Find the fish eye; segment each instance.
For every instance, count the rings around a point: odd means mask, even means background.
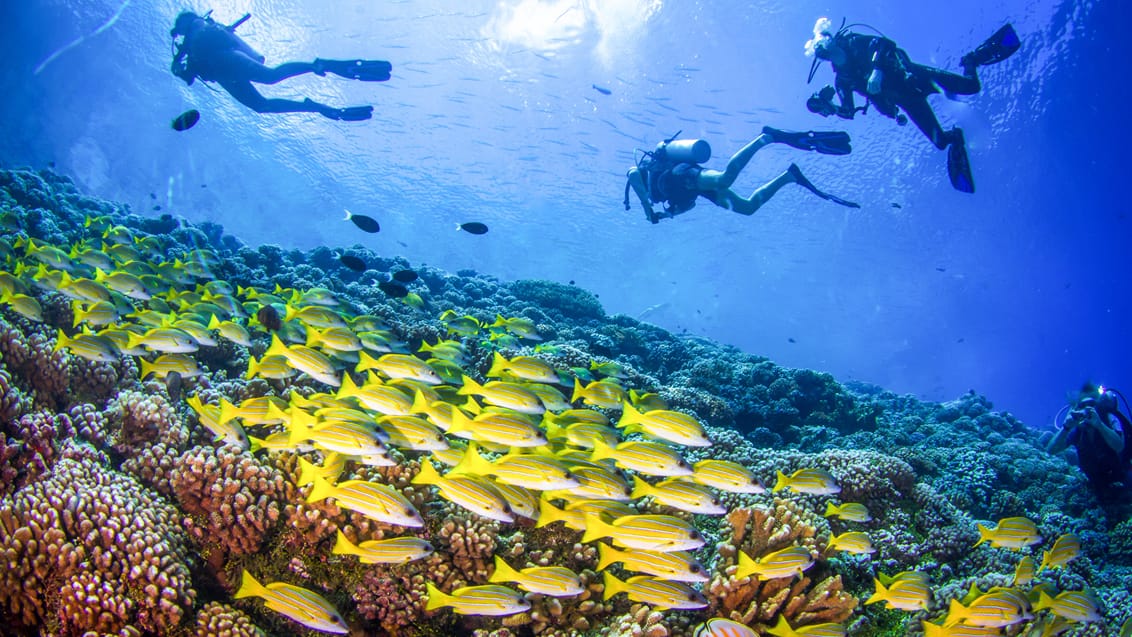
[[[687,596],[688,601],[693,602],[694,602],[698,601],[695,593],[689,593]]]
[[[503,509],[502,509],[505,513],[510,514],[512,513],[512,509],[508,504],[504,504]]]
[[[574,475],[569,471],[565,471],[563,477],[566,479],[573,479]]]
[[[694,530],[693,529],[690,533],[689,537],[694,540],[702,539],[702,537],[698,531]]]
[[[408,507],[405,511],[406,515],[410,517],[413,517],[418,515],[417,511],[412,507]]]
[[[691,564],[689,567],[689,571],[694,574],[700,573],[702,569],[700,565],[698,564]]]

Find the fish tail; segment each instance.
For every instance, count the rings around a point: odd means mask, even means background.
[[[534,528],[541,528],[550,524],[556,521],[563,521],[564,519],[560,510],[553,506],[545,496],[539,499],[539,515]]]
[[[418,474],[412,478],[411,483],[416,484],[438,485],[442,478],[434,466],[426,459],[422,459]]]
[[[887,600],[888,594],[888,590],[885,586],[878,578],[874,580],[876,590],[865,602],[866,605]]]
[[[348,221],[352,218],[352,214],[348,209],[344,209],[345,215],[343,219],[343,221]]]
[[[774,626],[767,630],[767,634],[777,637],[800,637],[800,633],[794,630],[785,617],[786,616],[780,614],[777,621]]]
[[[139,367],[140,365],[139,378],[144,381],[149,375],[155,373],[154,364],[149,362],[144,358],[139,357]]]
[[[598,515],[586,514],[584,517],[585,530],[581,542],[586,543],[605,537],[609,536],[616,532],[616,528],[612,527],[604,522]]]
[[[233,597],[237,599],[247,597],[263,597],[269,593],[269,590],[265,587],[252,576],[249,571],[245,569],[242,574],[241,585]]]
[[[307,502],[314,502],[323,500],[334,495],[334,486],[320,477],[314,476],[312,482],[312,487],[310,492],[306,499]]]
[[[428,600],[426,604],[426,610],[434,610],[441,607],[450,606],[453,599],[450,595],[444,593],[437,588],[430,582],[426,582],[426,593]]]
[[[359,354],[359,361],[355,369],[356,372],[361,372],[378,368],[378,361],[366,352],[362,350]]]
[[[991,540],[993,535],[993,531],[984,525],[978,522],[977,527],[980,537],[974,546],[976,547],[985,542]]]
[[[839,515],[840,512],[838,507],[837,507],[832,503],[827,503],[825,511],[823,515],[826,517],[835,516]]]
[[[312,484],[318,477],[313,464],[300,456],[298,460],[300,467],[300,473],[297,482],[297,486],[304,486],[308,484]]]
[[[467,447],[460,461],[449,473],[459,473],[479,475],[487,475],[491,468],[491,463],[479,453],[477,444],[473,441],[468,443]]]
[[[351,543],[348,539],[340,529],[338,529],[336,537],[336,541],[332,550],[332,554],[347,555],[352,555],[357,553],[357,546]]]
[[[494,561],[495,569],[487,581],[494,583],[512,581],[517,581],[520,574],[512,567],[502,559],[499,555],[494,555]]]
[[[250,380],[256,376],[259,372],[260,362],[256,360],[254,356],[249,356],[249,363],[248,370],[245,375],[245,380]]]
[[[278,336],[273,334],[272,337],[272,342],[265,352],[263,356],[285,356],[290,353],[285,344],[280,340]]]
[[[738,553],[737,569],[735,575],[738,578],[744,578],[752,575],[756,575],[759,568],[757,562],[750,557],[745,551],[740,550]]]
[[[573,393],[571,398],[571,402],[577,402],[581,398],[585,397],[585,390],[582,386],[577,376],[574,376],[574,384]]]
[[[219,422],[223,424],[235,419],[238,415],[238,410],[236,406],[225,398],[221,397],[220,402]]]
[[[788,487],[789,485],[789,478],[780,470],[776,470],[776,484],[772,489],[772,493],[776,493]]]
[[[622,415],[617,424],[618,427],[624,427],[628,425],[639,423],[642,413],[633,407],[633,405],[628,401],[624,401]]]
[[[608,571],[603,571],[603,583],[604,587],[603,594],[603,600],[608,600],[615,595],[626,590],[625,583],[617,578]]]
[[[496,377],[501,376],[505,369],[507,362],[497,350],[493,354],[493,362],[486,375],[490,377]]]
[[[264,440],[253,436],[248,436],[249,446],[249,451],[253,454],[263,448],[264,444]]]
[[[476,394],[483,391],[483,386],[478,383],[473,379],[466,375],[462,375],[463,384],[457,392],[460,395],[465,395]]]
[[[654,495],[655,491],[654,486],[645,481],[635,474],[633,476],[633,489],[630,496],[631,498],[636,499]]]
[[[67,346],[67,338],[64,332],[60,328],[57,331],[57,338],[56,343],[53,347],[52,350],[53,353],[57,352],[64,347]]]
[[[959,623],[970,615],[968,607],[964,606],[958,599],[952,599],[949,604],[949,608],[944,625],[945,627],[949,627]],[[1034,610],[1037,610],[1036,605]]]
[[[605,543],[598,543],[599,559],[598,558],[597,570],[601,571],[614,563],[619,562],[622,556],[620,551]]]
[[[615,457],[615,450],[604,441],[597,437],[590,437],[593,444],[590,460],[596,462],[601,460]]]
[[[1049,566],[1051,559],[1051,551],[1043,551],[1043,554],[1041,562],[1035,573],[1040,572]]]

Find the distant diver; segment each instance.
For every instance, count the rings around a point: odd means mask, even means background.
[[[210,18],[211,11],[202,16],[185,10],[178,15],[171,31],[175,47],[171,71],[191,86],[196,78],[216,82],[241,103],[259,113],[313,112],[334,120],[357,121],[372,118],[373,107],[369,105],[335,108],[307,98],[302,101],[265,98],[251,83],[274,84],[288,78],[307,73],[323,76],[328,72],[345,78],[366,81],[385,81],[390,79],[391,63],[379,60],[329,60],[317,58],[312,62],[289,62],[273,67],[264,66],[265,58],[235,34],[235,30],[251,16],[247,14],[230,26],[220,25]]]
[[[948,149],[948,176],[954,188],[972,194],[975,188],[967,155],[963,131],[958,126],[944,132],[927,100],[927,96],[941,92],[947,95],[971,95],[980,91],[981,84],[977,74],[978,67],[1004,61],[1020,49],[1020,39],[1010,24],[1003,26],[981,45],[960,59],[963,76],[912,62],[906,52],[883,35],[867,35],[849,31],[850,27],[863,25],[844,25],[833,33],[831,21],[823,17],[815,23],[813,39],[806,43],[806,53],[815,57],[807,82],[811,82],[821,60],[830,60],[836,75],[835,84],[826,86],[809,98],[806,105],[810,111],[826,117],[834,115],[851,120],[857,112],[866,112],[869,104],[902,126],[911,119],[939,150]],[[866,97],[866,106],[858,108],[854,103],[854,92]],[[841,102],[839,106],[832,103],[835,93]]]
[[[700,165],[710,159],[711,149],[706,140],[675,140],[679,133],[657,145],[655,151],[646,151],[637,165],[628,171],[624,199],[625,210],[630,210],[629,195],[630,188],[636,193],[650,222],[656,224],[663,218],[670,218],[691,210],[700,196],[721,207],[746,215],[754,213],[786,184],[795,183],[822,198],[844,206],[859,208],[858,204],[845,200],[816,188],[793,163],[780,175],[744,199],[729,188],[757,151],[770,143],[783,143],[802,150],[814,150],[822,154],[845,155],[851,151],[849,135],[844,132],[788,132],[764,126],[762,134],[739,150],[729,161],[725,172],[705,169]],[[665,203],[663,212],[657,212],[653,205]]]
[[[1076,449],[1078,465],[1089,481],[1091,487],[1101,500],[1114,500],[1122,493],[1114,486],[1122,482],[1124,495],[1132,493],[1132,416],[1127,400],[1119,391],[1089,384],[1081,392],[1075,404],[1062,409],[1068,412],[1062,420],[1060,412],[1057,417],[1059,429],[1046,448],[1051,453],[1059,453],[1072,444]],[[1124,402],[1124,412],[1120,408],[1118,397]]]

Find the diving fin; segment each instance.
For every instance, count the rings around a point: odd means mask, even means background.
[[[954,132],[956,137],[948,147],[947,164],[948,172],[951,183],[956,190],[967,193],[974,193],[975,189],[969,161],[965,145],[965,139],[961,129],[955,128]]]
[[[349,79],[357,79],[363,81],[388,81],[391,77],[392,64],[388,61],[376,60],[337,60],[315,59],[316,74],[323,75],[327,72]]]
[[[796,184],[809,190],[819,197],[846,207],[855,208],[860,208],[859,204],[841,198],[821,190],[812,184],[802,173],[796,164],[791,163],[787,170],[792,176]]]
[[[795,148],[803,150],[813,150],[823,154],[834,155],[845,155],[851,152],[849,133],[842,131],[814,131],[794,132],[777,129],[765,125],[762,130],[763,134],[769,135],[776,142],[783,143]]]
[[[365,106],[359,106],[340,108],[333,108],[321,112],[322,115],[330,119],[344,121],[360,121],[372,118],[373,106],[367,105]]]
[[[1002,27],[974,50],[961,58],[961,67],[970,68],[1002,62],[1018,51],[1021,45],[1020,39],[1012,25],[1008,23]]]

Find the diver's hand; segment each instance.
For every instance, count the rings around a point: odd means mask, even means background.
[[[867,92],[871,95],[876,95],[880,93],[882,89],[883,75],[882,71],[879,69],[874,69],[870,75],[867,82]]]

